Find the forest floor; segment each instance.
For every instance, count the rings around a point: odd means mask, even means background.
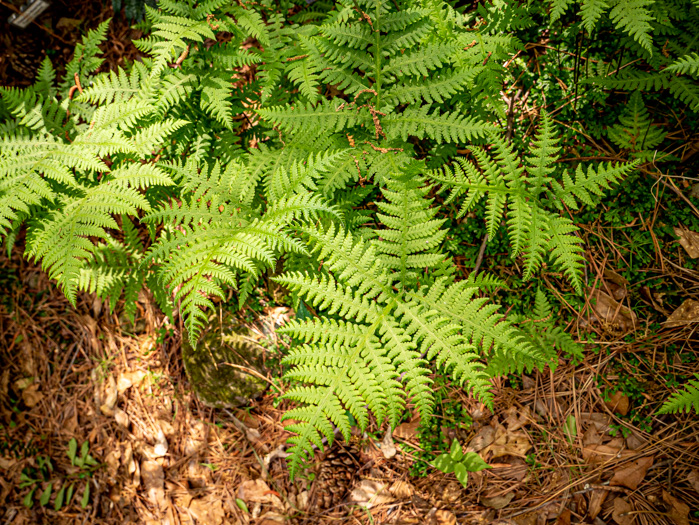
[[[699,369],[699,337],[696,310],[699,306],[699,274],[685,265],[686,254],[680,245],[641,247],[650,253],[643,268],[633,267],[676,291],[671,297],[649,284],[631,283],[618,272],[625,255],[634,256],[634,244],[608,234],[611,230],[652,234],[657,213],[626,224],[591,223],[584,227],[590,286],[581,304],[567,304],[554,279],[540,282],[562,307],[555,314],[586,350],[578,364],[562,356],[556,369],[494,380],[495,405],[492,411],[455,388],[436,380],[436,396],[440,401],[433,426],[419,432],[415,416],[389,432],[375,425],[322,455],[305,478],[290,483],[284,460],[284,444],[290,435],[281,420],[285,408],[272,388],[243,408],[210,409],[193,394],[182,361],[179,319],[171,327],[146,293],[140,296],[135,324],[124,321],[119,304],[115,311],[84,293],[74,309],[38,267],[23,260],[19,251],[0,259],[0,524],[183,524],[372,523],[566,525],[573,523],[686,525],[699,522],[699,419],[694,415],[656,415],[660,404]],[[27,85],[37,57],[47,50],[56,65],[68,57],[86,19],[91,27],[114,14],[97,3],[53,3],[69,15],[47,30],[34,25],[25,33],[6,26],[9,4],[2,0],[0,84]],[[276,300],[274,290],[259,290],[260,304],[236,317],[269,352],[270,363],[276,363],[286,344],[268,329],[294,313]],[[471,474],[467,486],[427,465],[428,460],[448,448],[454,438],[489,462],[491,469]],[[138,35],[119,14],[110,27],[105,70],[138,55],[128,41]],[[482,268],[505,276],[513,271],[488,251]],[[72,487],[75,496],[58,510],[53,509],[58,489]],[[277,388],[275,373],[265,379]],[[479,239],[470,248],[477,253]]]

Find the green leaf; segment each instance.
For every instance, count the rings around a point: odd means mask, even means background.
[[[575,416],[571,414],[567,418],[564,425],[564,432],[569,442],[573,443],[577,435],[577,429],[576,420]]]
[[[90,490],[89,479],[86,484],[84,493],[80,503],[82,508],[85,509],[87,506],[89,502]]]
[[[57,494],[54,503],[54,510],[58,511],[62,508],[64,500],[65,495],[66,487],[67,486],[63,485]]]
[[[465,489],[467,487],[468,479],[468,470],[463,463],[457,463],[454,467],[454,473],[457,479],[462,485]]]
[[[455,463],[450,454],[442,454],[435,459],[434,464],[435,468],[445,473],[450,473],[454,472]]]
[[[52,491],[52,487],[53,483],[49,483],[44,490],[41,495],[40,500],[40,504],[43,506],[47,505],[50,499],[50,498]]]
[[[67,494],[65,500],[66,505],[68,505],[70,502],[73,496],[74,490],[74,483],[70,483],[72,484],[68,487]]]
[[[483,460],[480,455],[475,452],[468,452],[463,456],[462,462],[465,466],[469,472],[478,472],[485,469],[493,468]]]
[[[35,486],[24,498],[22,504],[27,508],[31,508],[33,504],[33,495],[36,490]]]
[[[460,444],[457,439],[454,439],[451,446],[450,455],[454,462],[460,462],[463,457],[463,453],[462,448]]]
[[[249,514],[249,511],[245,502],[245,501],[237,497],[235,501],[237,506],[244,512]]]
[[[69,440],[67,455],[71,461],[71,465],[75,467],[75,461],[77,449],[77,442],[75,438],[71,438],[70,442]]]

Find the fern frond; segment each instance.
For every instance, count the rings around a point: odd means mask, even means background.
[[[678,59],[664,70],[666,72],[681,74],[693,75],[694,76],[699,75],[699,55],[695,52],[686,55]]]
[[[492,131],[493,127],[477,119],[467,117],[456,112],[443,112],[436,108],[430,113],[431,106],[427,105],[420,107],[407,107],[403,113],[390,115],[381,121],[388,138],[400,138],[406,142],[409,136],[415,136],[421,139],[428,137],[439,143],[449,142],[456,143],[465,143],[476,138],[484,137],[488,131]]]
[[[659,414],[676,413],[689,413],[693,407],[695,413],[699,413],[699,375],[695,375],[695,380],[690,379],[685,389],[670,396],[670,398],[666,401],[658,412]]]

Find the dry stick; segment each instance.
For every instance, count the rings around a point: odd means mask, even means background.
[[[488,239],[488,234],[486,233],[482,241],[479,252],[473,272],[474,276],[477,276],[481,266],[484,256],[484,254]]]

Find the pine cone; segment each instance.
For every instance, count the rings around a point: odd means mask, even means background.
[[[321,463],[314,487],[314,497],[315,505],[318,510],[326,510],[341,504],[345,499],[352,487],[355,475],[359,465],[354,458],[358,457],[358,452],[351,447],[347,448],[341,447],[334,447],[327,454]]]

